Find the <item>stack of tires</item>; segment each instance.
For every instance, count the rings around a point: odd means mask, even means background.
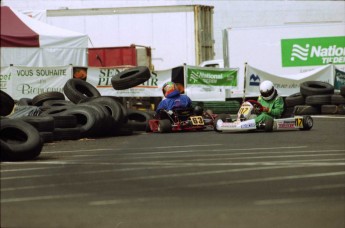
[[[63,87],[63,92],[47,92],[39,94],[32,98],[22,98],[15,102],[7,93],[1,91],[0,114],[0,135],[1,157],[1,161],[18,161],[36,159],[40,154],[44,143],[63,140],[75,140],[83,138],[89,138],[113,136],[132,135],[134,131],[145,131],[149,120],[153,118],[152,114],[143,111],[128,109],[124,106],[119,98],[114,96],[102,96],[94,86],[84,80],[78,79],[69,79]],[[150,75],[148,68],[140,67],[124,71],[114,76],[113,87],[124,89],[128,87],[132,87],[149,79]]]
[[[340,92],[335,92],[333,85],[325,82],[317,81],[307,81],[300,84],[300,92],[291,95],[285,98],[285,103],[288,114],[290,112],[295,115],[309,115],[328,114],[332,114],[345,115],[345,86],[340,87]]]

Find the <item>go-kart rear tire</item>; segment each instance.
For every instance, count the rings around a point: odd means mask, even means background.
[[[264,131],[267,132],[272,132],[273,130],[274,120],[273,119],[269,119],[265,121],[265,126]]]
[[[158,132],[163,133],[168,133],[172,131],[172,128],[170,120],[166,119],[162,119],[164,120],[159,120],[158,127]]]
[[[313,126],[313,120],[311,116],[304,116],[303,119],[303,128],[300,128],[300,130],[305,131],[310,130]]]

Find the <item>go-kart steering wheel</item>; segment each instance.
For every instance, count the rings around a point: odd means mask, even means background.
[[[258,101],[254,100],[247,100],[247,102],[251,103],[253,106],[254,113],[258,115],[262,113],[263,109],[263,107]]]

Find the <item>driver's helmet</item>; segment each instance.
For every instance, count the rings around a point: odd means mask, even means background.
[[[168,82],[164,84],[162,88],[163,95],[166,97],[170,94],[175,91],[178,91],[178,89],[175,83],[173,82]]]
[[[274,97],[275,93],[275,89],[273,83],[271,81],[265,80],[267,81],[264,81],[260,84],[259,89],[260,89],[260,93],[263,99],[266,100],[270,100]]]
[[[203,108],[202,107],[197,105],[197,106],[194,107],[194,114],[197,115],[202,115],[203,113]]]

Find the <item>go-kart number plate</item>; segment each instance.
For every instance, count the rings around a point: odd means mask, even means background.
[[[248,115],[250,111],[250,107],[248,107],[242,106],[239,110],[239,114],[241,114],[245,116],[247,116]]]
[[[204,125],[204,121],[202,117],[203,116],[194,116],[190,117],[191,120],[193,125]]]
[[[295,126],[299,128],[303,128],[303,118],[295,118]]]

